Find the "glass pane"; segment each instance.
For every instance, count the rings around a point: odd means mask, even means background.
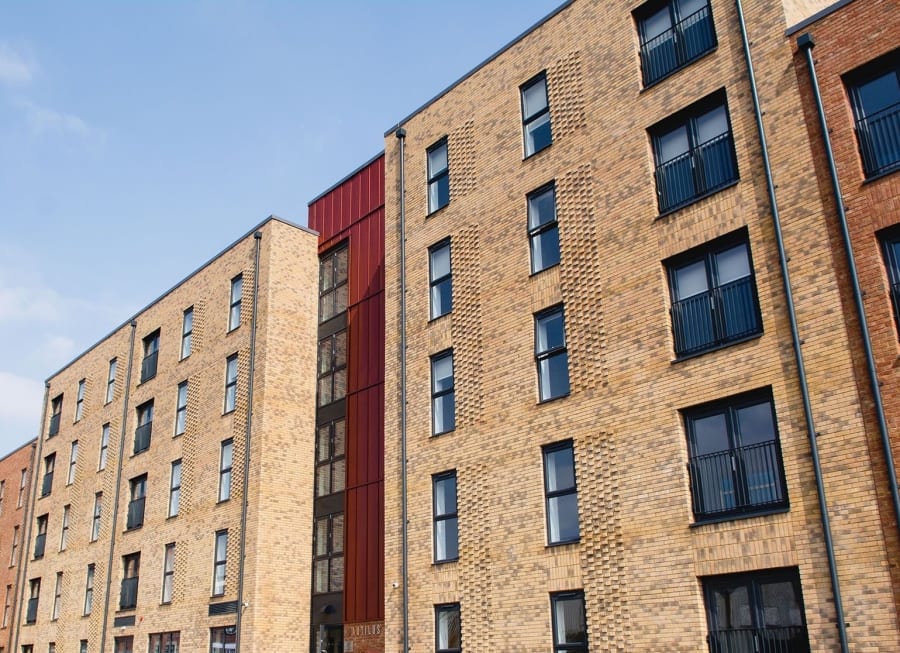
[[[555,189],[551,188],[537,195],[529,197],[528,202],[528,206],[529,228],[532,229],[556,220],[555,193]]]
[[[314,567],[315,569],[315,592],[320,593],[327,592],[329,591],[328,580],[329,575],[328,572],[329,564],[327,559],[315,561]]]
[[[321,518],[316,520],[315,529],[315,556],[321,556],[328,554],[328,518]]]
[[[332,402],[332,376],[328,375],[318,381],[318,405],[321,406],[326,405]]]
[[[746,245],[742,244],[719,253],[715,255],[718,285],[721,286],[733,281],[750,276],[750,269]]]
[[[574,459],[573,450],[570,446],[564,449],[549,451],[545,453],[545,458],[547,485],[547,491],[551,492],[573,488],[575,484],[574,467]]]
[[[708,291],[708,282],[705,262],[701,260],[676,269],[674,273],[675,283],[676,300],[682,300]]]
[[[718,136],[726,133],[729,131],[726,111],[724,106],[719,106],[700,116],[696,120],[699,143],[704,143],[713,139]]]
[[[345,489],[345,462],[343,458],[334,462],[332,466],[332,491],[337,493]]]
[[[324,496],[330,494],[330,468],[329,464],[324,466],[321,466],[316,469],[316,496]]]
[[[768,401],[755,405],[741,408],[736,411],[737,415],[738,431],[740,438],[740,445],[743,446],[775,440],[775,428],[771,405]]]
[[[435,514],[438,516],[456,513],[457,509],[456,498],[457,491],[456,484],[456,476],[449,476],[435,481]]]
[[[430,259],[431,281],[435,280],[450,274],[451,270],[450,249],[450,245],[445,245],[430,252]]]
[[[216,558],[218,561],[222,561],[226,559],[227,540],[227,533],[223,534],[217,535],[216,542]]]
[[[458,559],[458,522],[457,518],[450,518],[435,522],[435,559],[439,561]]]
[[[584,616],[583,599],[574,597],[565,599],[555,599],[556,632],[555,637],[557,645],[582,643],[586,642],[586,626]]]
[[[577,494],[572,493],[548,499],[548,518],[551,542],[560,542],[573,540],[579,538],[579,526],[577,504]]]
[[[171,483],[172,487],[176,487],[180,486],[181,482],[181,463],[177,463],[172,465],[172,476]]]
[[[448,313],[452,310],[452,281],[449,277],[431,288],[431,307],[432,313],[431,317],[435,318]]]
[[[242,277],[238,277],[232,281],[231,298],[231,303],[236,303],[241,299],[243,283]]]
[[[346,369],[334,372],[334,391],[333,400],[337,400],[343,398],[346,394]]]
[[[760,590],[762,605],[763,627],[794,627],[803,625],[802,611],[797,597],[795,593],[795,585],[789,581],[760,582]]]
[[[524,118],[529,118],[547,107],[547,98],[546,79],[542,78],[523,90],[522,94],[523,96]]]
[[[860,100],[862,117],[870,116],[900,102],[900,85],[896,71],[893,70],[858,86],[858,93]]]
[[[434,433],[438,434],[453,430],[455,427],[455,393],[451,392],[435,398],[433,402]]]
[[[328,426],[318,427],[317,434],[317,448],[316,461],[321,462],[330,458],[330,427]]]
[[[332,552],[337,553],[343,552],[344,536],[344,514],[339,514],[332,517]]]
[[[324,339],[319,342],[318,361],[319,375],[328,372],[333,368],[332,345],[332,340],[330,337]]]
[[[561,347],[565,345],[565,341],[563,315],[562,311],[557,311],[540,317],[537,322],[537,353],[541,353],[557,347]]]
[[[452,649],[461,648],[460,612],[458,608],[440,609],[438,613],[438,648],[443,649]]]
[[[347,365],[347,333],[345,330],[335,334],[335,367],[343,367]]]
[[[658,144],[659,150],[658,154],[659,164],[669,161],[689,151],[689,144],[686,126],[682,126],[662,135],[658,139]]]
[[[753,621],[748,587],[743,585],[718,588],[713,593],[717,629],[725,629],[748,628],[753,626]]]
[[[334,283],[334,260],[332,256],[329,256],[320,261],[320,292],[324,292],[332,288]]]
[[[342,557],[331,558],[331,568],[330,591],[340,591],[343,589],[344,579],[344,561]]]
[[[434,393],[453,388],[453,362],[452,355],[432,359],[432,390]]]
[[[229,327],[234,328],[238,326],[240,322],[240,304],[231,307],[229,317]]]
[[[708,0],[677,0],[678,13],[681,20],[691,15],[704,8],[707,4]]]
[[[692,431],[694,450],[694,456],[725,451],[731,449],[728,435],[726,418],[724,413],[712,415],[692,420]]]
[[[568,394],[570,390],[568,374],[568,357],[566,352],[563,352],[541,361],[540,368],[540,377],[541,399],[545,400],[561,396]]]
[[[348,267],[349,249],[345,247],[336,253],[335,272],[336,277],[335,282],[339,284],[347,280],[348,276]]]
[[[320,322],[324,322],[334,316],[334,298],[332,292],[320,297],[319,304],[319,318]]]
[[[448,155],[447,146],[446,143],[433,149],[428,152],[428,169],[429,177],[433,177],[448,167]]]
[[[644,40],[648,41],[660,35],[671,27],[671,20],[668,7],[664,7],[655,13],[649,16],[642,21],[642,27],[644,35]]]
[[[429,210],[434,211],[446,205],[449,201],[449,175],[445,174],[429,184]]]
[[[334,314],[336,315],[344,312],[347,310],[348,302],[349,284],[345,284],[335,289],[334,294]]]
[[[551,144],[552,140],[550,117],[550,113],[545,113],[531,122],[526,127],[526,155],[532,154]]]
[[[345,447],[345,420],[339,420],[334,423],[334,456],[339,456],[344,455]]]
[[[532,271],[537,272],[555,265],[559,263],[560,260],[558,228],[554,227],[532,236],[531,242],[532,264]]]

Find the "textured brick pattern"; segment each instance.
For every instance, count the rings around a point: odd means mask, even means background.
[[[457,391],[456,416],[458,425],[467,426],[478,422],[483,408],[483,339],[481,303],[481,251],[478,245],[478,226],[468,225],[460,230],[453,243],[453,263],[455,274],[453,281],[453,308],[451,334],[454,345],[454,375]]]
[[[556,62],[548,71],[548,96],[551,107],[552,129],[554,139],[564,139],[578,129],[587,126],[584,106],[581,53],[576,51],[568,54]]]
[[[474,191],[477,187],[477,177],[475,138],[475,121],[466,121],[457,129],[453,131],[448,140],[448,148],[450,179],[450,197],[462,197]]]
[[[488,517],[493,492],[490,481],[491,468],[485,464],[474,464],[457,470],[458,481],[457,502],[459,513],[468,516],[460,525],[459,540],[460,559],[459,566],[459,596],[461,604],[461,616],[464,626],[471,632],[478,633],[478,647],[484,650],[497,650],[502,647],[496,637],[497,629],[494,625],[497,616],[494,595],[496,564],[493,553],[494,534],[491,521]]]

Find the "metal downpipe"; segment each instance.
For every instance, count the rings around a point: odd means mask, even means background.
[[[842,653],[850,653],[838,577],[826,497],[817,443],[817,439],[802,351],[802,344],[799,334],[780,219],[757,87],[746,24],[741,0],[736,0],[736,5],[753,104],[766,180],[767,192],[770,204],[783,282],[801,393],[816,481],[817,492],[836,613],[837,625]]]

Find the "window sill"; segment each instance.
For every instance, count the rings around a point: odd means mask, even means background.
[[[541,153],[549,149],[552,145],[554,141],[552,141],[540,149],[530,154],[525,155],[522,160],[525,161],[532,159]]]
[[[532,270],[529,275],[529,278],[534,278],[543,273],[558,267],[560,266],[560,262],[558,262],[553,264],[536,271]]]
[[[737,339],[728,341],[696,352],[679,356],[670,361],[674,365],[682,362],[700,357],[713,352],[722,350],[746,342],[761,338],[764,332],[759,330],[759,332]]]
[[[241,325],[239,324],[231,328],[226,331],[226,336],[227,336],[233,333],[239,329]]]
[[[676,205],[661,212],[656,216],[655,220],[660,220],[697,203],[703,200],[727,189],[736,186],[739,182],[741,178],[737,177],[735,179],[704,193],[693,197],[680,204]]]
[[[142,523],[141,525],[129,528],[127,528],[122,532],[124,533],[128,533],[138,531],[142,529],[143,525]]]
[[[698,61],[717,51],[718,45],[716,42],[711,48],[678,66],[660,77],[654,80],[648,84],[644,84],[638,93],[643,93],[653,88],[682,70],[689,67]]]
[[[432,561],[432,567],[440,567],[453,564],[459,562],[459,557],[451,559],[436,561]]]
[[[447,312],[435,317],[430,317],[428,321],[429,325],[436,322],[442,318],[448,316],[452,314],[452,309],[448,311]]]
[[[229,498],[222,500],[218,500],[215,505],[218,506],[225,504],[230,503],[231,498],[229,496]]]
[[[553,542],[545,544],[545,550],[559,549],[561,547],[576,545],[580,544],[580,537],[576,539],[557,542]]]
[[[755,517],[760,517],[788,513],[790,509],[789,505],[783,505],[766,509],[762,509],[758,511],[738,513],[731,513],[700,520],[696,520],[690,524],[690,528],[697,528],[709,525],[735,521]]]
[[[873,183],[900,171],[900,161],[891,168],[871,176],[868,176],[863,180],[862,185],[864,186],[868,184]]]
[[[547,404],[567,398],[571,395],[571,392],[541,400],[537,401],[537,405],[543,405]]]
[[[232,409],[224,411],[222,414],[223,417],[234,413],[236,409],[237,408],[232,408]]]
[[[426,215],[426,219],[431,217],[438,213],[444,209],[449,206],[450,201],[448,199],[448,202],[440,207],[428,212]]]

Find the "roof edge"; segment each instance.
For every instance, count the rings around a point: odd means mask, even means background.
[[[793,26],[786,29],[785,36],[790,37],[800,31],[812,24],[824,18],[845,6],[850,4],[855,0],[838,0],[838,1],[803,20]]]
[[[386,150],[382,149],[375,155],[339,180],[317,195],[306,204],[308,208],[328,194],[335,190],[340,186],[372,164],[380,158],[384,156]]]
[[[0,464],[12,456],[16,454],[27,447],[34,446],[37,442],[39,438],[35,437],[17,447],[0,458]]]

